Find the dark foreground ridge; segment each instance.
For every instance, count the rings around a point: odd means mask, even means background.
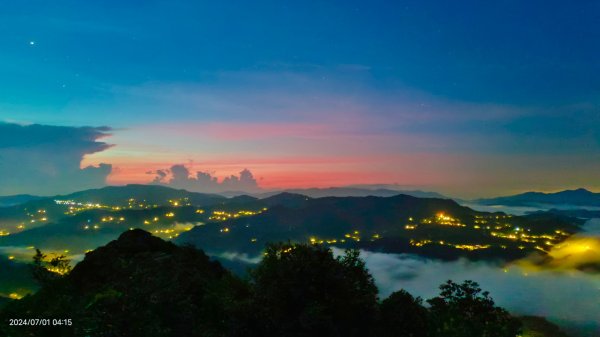
[[[40,291],[8,306],[2,315],[3,319],[11,317],[46,318],[72,318],[73,326],[24,328],[18,327],[6,330],[5,334],[12,336],[165,336],[175,335],[175,331],[204,331],[209,332],[222,330],[227,306],[235,288],[233,283],[238,282],[219,263],[211,261],[202,251],[178,246],[155,237],[143,230],[132,230],[124,233],[116,240],[87,254],[84,260],[76,266],[69,275],[43,287]],[[181,336],[195,336],[190,333]]]
[[[271,244],[267,246],[263,259],[246,280],[239,279],[201,251],[191,247],[181,247],[157,238],[137,228],[123,233],[117,240],[86,254],[85,259],[74,267],[70,273],[45,282],[37,293],[7,304],[0,312],[0,336],[80,337],[137,336],[151,337],[222,336],[341,336],[345,337],[386,336],[439,337],[516,337],[520,332],[520,322],[503,309],[496,306],[491,298],[472,281],[459,284],[449,281],[441,286],[440,295],[425,302],[401,289],[382,301],[378,300],[378,291],[371,276],[356,251],[350,250],[337,259],[328,248],[320,245],[298,244]],[[46,326],[10,326],[10,318],[50,319]]]

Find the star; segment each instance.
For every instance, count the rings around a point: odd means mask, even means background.
[[[33,46],[37,43],[35,41],[29,41],[29,45]]]

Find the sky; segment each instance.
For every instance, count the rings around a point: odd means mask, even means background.
[[[0,14],[0,195],[23,193],[50,195],[110,184],[156,183],[209,191],[341,186],[357,184],[395,184],[404,188],[431,190],[463,198],[511,194],[530,190],[549,191],[582,187],[600,191],[600,20],[599,1],[461,1],[251,1],[61,1],[24,0],[5,3]]]

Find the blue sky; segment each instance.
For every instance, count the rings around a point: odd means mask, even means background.
[[[596,1],[563,2],[555,1],[498,1],[494,2],[400,1],[244,2],[166,1],[23,1],[6,3],[0,15],[0,122],[68,126],[109,126],[112,136],[101,140],[114,145],[106,150],[82,155],[80,167],[105,163],[113,165],[108,183],[140,182],[154,178],[144,173],[194,161],[193,169],[225,176],[249,167],[266,187],[309,186],[312,179],[319,186],[367,182],[421,186],[454,194],[479,195],[534,189],[550,190],[578,186],[600,188],[593,169],[600,166],[600,94],[600,4]],[[243,129],[262,130],[261,136],[224,137]],[[290,157],[301,158],[289,165]]]

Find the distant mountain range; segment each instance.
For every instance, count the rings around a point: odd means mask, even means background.
[[[108,186],[103,188],[87,190],[70,194],[69,195],[53,197],[53,199],[59,199],[83,201],[88,202],[114,205],[119,204],[127,204],[132,197],[137,203],[142,202],[149,204],[154,204],[163,205],[168,204],[168,200],[185,199],[191,204],[212,204],[224,201],[226,198],[216,194],[211,194],[192,192],[182,189],[175,189],[163,186],[155,185],[131,184],[123,186]]]
[[[305,195],[285,192],[262,198],[244,195],[228,198],[218,195],[197,193],[153,185],[127,185],[82,191],[68,195],[35,200],[14,206],[0,208],[0,230],[5,232],[0,238],[0,246],[21,247],[37,247],[54,250],[69,250],[72,254],[81,253],[115,238],[122,232],[131,228],[143,228],[165,238],[171,238],[180,243],[191,243],[215,255],[231,252],[258,254],[267,242],[286,241],[321,243],[346,248],[352,247],[393,253],[410,253],[439,258],[456,258],[462,256],[478,259],[511,259],[521,257],[534,250],[537,243],[511,240],[516,231],[527,230],[530,235],[555,235],[556,230],[571,234],[578,230],[579,221],[564,215],[532,215],[520,217],[496,213],[478,212],[449,199],[437,198],[422,198],[401,194],[386,197],[366,196],[312,198]],[[565,238],[557,236],[556,243]]]
[[[395,185],[357,185],[342,187],[291,189],[277,190],[258,193],[248,193],[241,191],[233,191],[218,193],[200,193],[158,185],[131,184],[122,186],[110,186],[102,188],[82,191],[66,195],[47,197],[28,195],[0,196],[0,207],[8,207],[26,203],[32,201],[61,199],[103,203],[122,203],[133,196],[136,200],[154,204],[164,201],[165,197],[173,199],[188,199],[189,203],[197,205],[214,204],[230,199],[242,200],[263,199],[283,193],[297,194],[312,198],[335,197],[390,197],[402,194],[420,198],[430,198],[451,199],[460,203],[467,202],[463,199],[448,197],[437,192],[417,190],[401,189]],[[572,190],[567,190],[554,193],[530,192],[515,195],[472,200],[471,202],[484,205],[527,206],[551,205],[600,206],[600,193],[595,193],[583,188]]]
[[[288,189],[281,191],[263,193],[255,196],[260,198],[275,195],[284,192],[304,195],[312,198],[333,197],[364,197],[368,196],[385,197],[389,197],[401,194],[422,198],[436,198],[449,199],[447,197],[435,192],[430,192],[418,190],[398,190],[383,188],[374,189],[353,187],[331,187],[329,188],[318,188],[296,189]]]
[[[255,202],[267,202],[272,205],[267,211],[250,217],[230,218],[202,226],[194,227],[191,231],[182,233],[174,242],[184,244],[191,244],[204,249],[214,255],[225,254],[233,252],[255,256],[259,254],[266,243],[283,241],[320,243],[345,248],[355,248],[394,253],[411,253],[443,259],[466,257],[476,259],[512,259],[519,258],[535,250],[536,240],[516,240],[515,233],[526,231],[527,235],[556,235],[555,231],[572,233],[577,231],[580,221],[566,216],[541,214],[519,217],[496,213],[477,212],[448,199],[428,198],[418,198],[406,195],[398,195],[391,197],[341,197],[309,198],[296,194],[284,193]],[[556,237],[557,242],[563,239]]]
[[[24,203],[35,200],[39,200],[45,197],[36,196],[25,194],[19,194],[21,195],[4,196],[0,196],[0,207],[7,207]]]
[[[261,199],[284,193],[298,194],[313,198],[330,197],[346,197],[350,196],[359,197],[369,196],[388,197],[403,194],[423,198],[437,198],[450,199],[445,196],[436,192],[416,190],[406,190],[386,188],[387,185],[362,185],[347,187],[292,189],[277,190],[258,193],[249,193],[241,191],[231,191],[219,193],[206,193],[192,192],[182,189],[176,189],[160,185],[129,184],[122,186],[109,186],[97,189],[92,189],[73,193],[66,195],[47,197],[28,195],[0,196],[0,207],[7,207],[25,203],[30,201],[46,199],[58,199],[81,200],[100,203],[115,202],[122,202],[134,195],[137,200],[145,200],[150,203],[163,201],[165,196],[174,199],[188,198],[194,204],[204,204],[208,201],[216,202],[221,201],[225,198],[230,198],[244,196]]]
[[[585,189],[580,188],[573,190],[567,190],[554,193],[528,192],[516,195],[493,198],[475,200],[476,203],[484,205],[526,206],[553,205],[564,205],[587,206],[600,207],[600,193],[595,193]]]
[[[36,227],[42,223],[38,222],[31,222],[32,219],[23,219],[24,213],[33,216],[32,211],[45,210],[46,218],[52,221],[64,217],[65,205],[57,205],[56,201],[69,202],[84,204],[98,204],[109,206],[127,207],[132,206],[136,208],[152,206],[162,206],[174,204],[201,205],[199,206],[215,205],[226,201],[229,199],[219,195],[198,193],[156,185],[140,185],[133,184],[122,186],[110,186],[98,189],[93,189],[76,192],[71,194],[48,197],[31,197],[29,201],[24,196],[19,203],[13,202],[11,206],[0,207],[0,225],[11,225],[20,223],[24,220],[29,227]]]

